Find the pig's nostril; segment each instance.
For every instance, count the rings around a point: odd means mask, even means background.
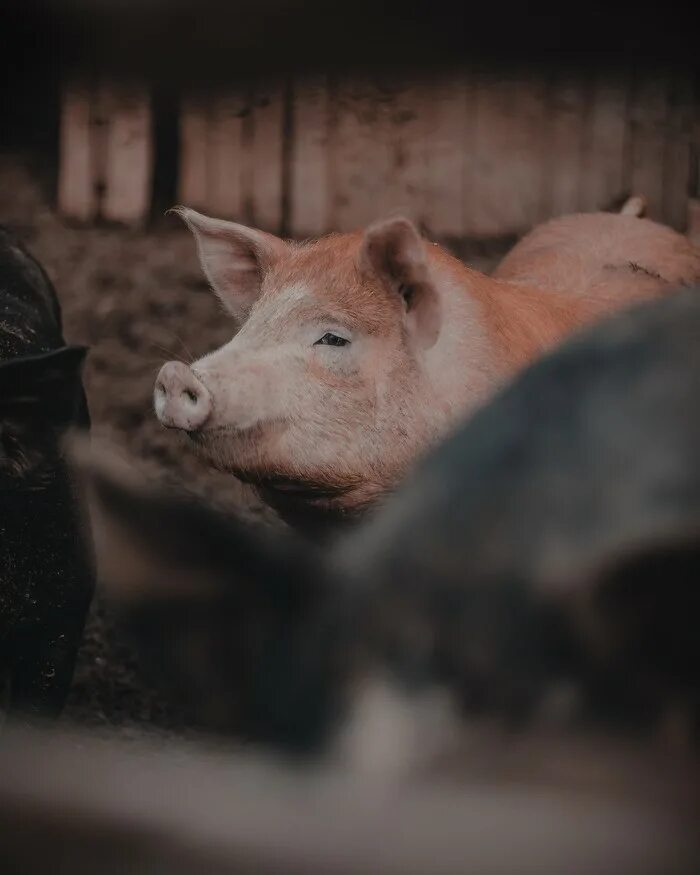
[[[185,389],[182,394],[193,404],[197,403],[199,399],[196,393],[189,389]]]

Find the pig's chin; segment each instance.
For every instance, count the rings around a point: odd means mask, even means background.
[[[255,425],[245,429],[237,429],[229,426],[203,429],[186,433],[187,438],[198,456],[216,469],[241,476],[241,471],[264,466],[264,455],[263,448],[269,440],[269,431],[264,425]]]
[[[317,536],[353,522],[359,520],[375,501],[377,491],[367,489],[366,483],[335,482],[331,483],[322,478],[280,473],[274,474],[247,471],[238,476],[243,480],[252,484],[259,495],[284,521],[298,529]]]
[[[311,467],[299,469],[274,458],[275,439],[281,433],[277,427],[272,434],[262,425],[243,431],[229,428],[206,430],[190,433],[188,436],[197,455],[218,470],[233,474],[243,482],[252,486],[268,504],[285,516],[298,508],[307,508],[318,512],[351,513],[365,508],[379,492],[379,486],[373,489],[363,476],[324,469],[316,471]]]

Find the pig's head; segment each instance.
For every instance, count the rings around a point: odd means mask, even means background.
[[[442,426],[440,406],[434,398],[422,359],[440,332],[441,310],[430,260],[431,251],[410,222],[401,218],[374,225],[364,233],[334,235],[297,245],[258,230],[180,208],[179,213],[194,233],[203,270],[237,330],[228,343],[189,366],[173,361],[163,366],[155,385],[155,411],[163,426],[186,431],[197,451],[211,464],[254,484],[269,502],[283,510],[285,504],[340,511],[364,506],[401,475],[418,450],[429,443]]]

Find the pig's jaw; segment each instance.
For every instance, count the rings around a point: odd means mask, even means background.
[[[238,473],[239,479],[251,484],[264,502],[268,505],[287,523],[295,528],[313,535],[320,535],[335,528],[359,520],[385,490],[378,485],[373,487],[365,481],[349,478],[344,481],[339,479],[334,482],[284,474],[256,476],[248,472]]]
[[[267,455],[265,448],[269,440],[269,422],[243,431],[224,428],[190,433],[188,436],[196,453],[208,464],[218,470],[232,474],[255,489],[263,501],[271,507],[289,524],[299,528],[314,529],[358,518],[384,494],[389,484],[374,482],[366,477],[337,471],[317,473],[312,470],[301,470],[275,464]],[[274,427],[278,434],[284,430],[284,422]]]
[[[283,521],[295,528],[315,536],[330,532],[339,527],[358,522],[377,500],[383,490],[378,486],[372,491],[365,482],[359,486],[338,486],[331,489],[328,485],[298,480],[294,481],[280,480],[275,482],[269,481],[254,483],[256,490],[264,502],[276,511]]]

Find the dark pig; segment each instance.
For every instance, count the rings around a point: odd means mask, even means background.
[[[0,668],[5,708],[31,716],[53,717],[60,712],[71,682],[76,653],[94,586],[94,573],[89,541],[75,496],[74,485],[59,445],[68,428],[89,429],[90,419],[81,380],[81,368],[86,351],[85,347],[66,345],[62,332],[60,309],[56,294],[44,270],[6,230],[0,228]]]
[[[146,662],[203,726],[291,750],[320,750],[325,743],[377,768],[429,751],[438,725],[451,732],[484,717],[510,729],[553,718],[559,724],[654,731],[671,718],[692,735],[698,702],[700,538],[700,289],[690,289],[629,311],[581,334],[530,368],[433,453],[383,510],[323,554],[290,538],[251,532],[197,502],[145,489],[128,470],[92,461],[91,480],[100,569]]]

